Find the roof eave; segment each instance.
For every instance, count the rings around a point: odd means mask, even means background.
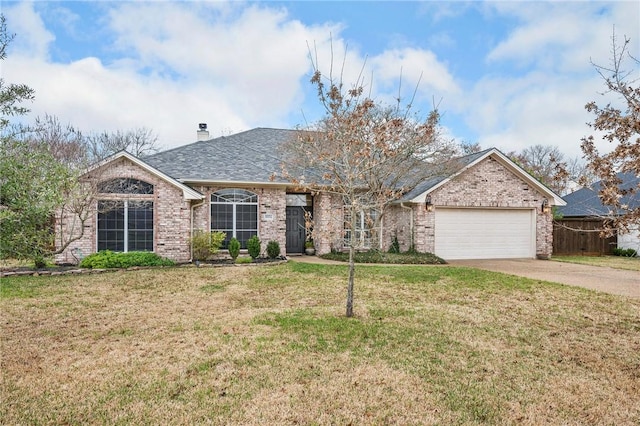
[[[283,187],[294,186],[293,184],[286,182],[275,182],[253,181],[222,180],[216,179],[187,178],[179,178],[178,181],[184,184],[192,185],[211,186],[231,186],[252,187],[256,186],[269,187]]]
[[[112,162],[121,158],[127,159],[146,171],[163,180],[182,191],[185,200],[203,200],[205,196],[181,182],[169,176],[135,156],[125,151],[120,151],[90,166],[84,174],[90,173],[91,171],[96,170]]]

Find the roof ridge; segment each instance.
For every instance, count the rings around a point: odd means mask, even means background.
[[[271,127],[256,127],[249,129],[245,130],[229,135],[223,135],[208,139],[189,143],[164,150],[153,154],[146,157],[147,159],[155,157],[178,150],[194,147],[194,146],[208,144],[215,141],[223,140],[229,138],[237,138],[242,135],[259,130],[271,130],[293,132],[298,131],[295,129],[290,129]]]

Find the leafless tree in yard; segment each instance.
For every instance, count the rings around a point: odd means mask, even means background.
[[[355,270],[354,253],[370,242],[376,248],[378,241],[375,234],[389,204],[423,180],[443,172],[443,167],[455,152],[456,148],[451,141],[447,141],[439,136],[439,114],[436,107],[424,117],[413,112],[411,101],[403,108],[399,95],[395,105],[382,105],[364,94],[364,83],[361,76],[351,87],[345,87],[342,75],[323,74],[318,67],[318,61],[311,59],[314,71],[311,80],[325,113],[321,120],[296,133],[296,137],[282,147],[284,156],[283,173],[290,181],[303,188],[333,194],[339,197],[344,205],[345,231],[344,245],[349,248],[349,275],[347,289],[346,316],[353,317],[353,297]],[[365,230],[361,225],[366,221]]]

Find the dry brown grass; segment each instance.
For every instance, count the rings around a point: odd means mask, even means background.
[[[640,424],[640,301],[464,268],[422,267],[359,267],[356,288],[356,319],[343,318],[345,267],[289,264],[281,266],[150,270],[86,276],[3,279],[0,310],[2,329],[2,398],[0,415],[4,424],[414,424]]]

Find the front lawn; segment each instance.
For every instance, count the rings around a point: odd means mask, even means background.
[[[609,267],[617,269],[622,269],[640,271],[640,257],[636,257],[606,256],[553,256],[552,260],[563,262],[584,264],[596,266]]]
[[[636,425],[640,423],[640,301],[581,289],[472,269],[443,266],[356,266],[355,319],[343,317],[347,266],[295,263],[249,268],[177,268],[157,270],[121,271],[102,275],[2,278],[0,305],[2,339],[0,416],[3,424],[354,424],[574,424]]]

